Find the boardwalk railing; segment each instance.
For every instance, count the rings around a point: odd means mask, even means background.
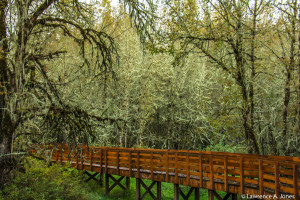
[[[235,194],[262,195],[272,195],[279,198],[294,199],[299,200],[300,190],[300,158],[296,157],[274,156],[269,156],[245,154],[213,152],[176,150],[140,149],[81,146],[74,149],[67,145],[59,145],[55,147],[51,146],[43,146],[43,155],[49,155],[52,162],[56,162],[64,164],[69,163],[71,167],[81,170],[85,170],[105,174],[116,175],[141,179],[147,179],[159,182],[166,182],[189,186],[193,188],[205,188],[211,191],[217,190]]]

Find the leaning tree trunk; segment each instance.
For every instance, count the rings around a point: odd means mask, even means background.
[[[14,127],[13,123],[7,110],[7,99],[11,87],[9,77],[9,71],[7,63],[7,58],[8,44],[7,42],[5,12],[8,2],[5,0],[0,0],[0,42],[1,40],[0,47],[0,187],[2,186],[8,176],[11,160],[10,154],[12,150],[12,146]]]

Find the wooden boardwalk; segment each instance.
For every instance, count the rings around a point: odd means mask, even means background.
[[[137,178],[137,199],[142,199],[148,194],[154,199],[161,199],[161,182],[165,182],[174,183],[174,199],[179,199],[179,195],[184,199],[188,199],[192,192],[195,192],[195,199],[199,199],[199,188],[204,188],[209,190],[209,199],[229,199],[227,198],[237,199],[237,194],[242,194],[247,198],[266,199],[292,199],[299,200],[300,190],[300,157],[271,156],[244,154],[215,152],[172,150],[144,149],[80,146],[74,149],[67,145],[52,146],[43,146],[43,156],[48,155],[51,161],[64,164],[69,163],[71,167],[80,170],[85,170],[90,177],[89,179],[95,179],[96,174],[105,174],[105,182],[106,192],[108,193],[117,185],[125,190],[129,188],[130,181],[129,177]],[[192,187],[187,195],[180,190],[179,185],[184,185]],[[224,197],[220,197],[215,191],[223,191],[228,194]],[[152,184],[148,187],[143,181],[143,179],[153,180]],[[156,184],[157,188],[156,196],[152,191],[151,188]],[[119,181],[127,176],[125,187]],[[141,195],[140,191],[141,186],[146,189],[145,195]],[[115,183],[109,187],[109,179],[112,179]],[[117,180],[112,175],[122,176]]]

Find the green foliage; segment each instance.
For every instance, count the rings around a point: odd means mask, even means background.
[[[21,172],[15,171],[12,172],[12,178],[11,182],[6,184],[4,189],[0,195],[0,199],[11,200],[25,200],[29,199],[40,200],[58,199],[65,200],[79,200],[90,199],[93,197],[88,192],[88,188],[83,183],[81,173],[80,171],[64,168],[59,165],[55,165],[49,166],[46,162],[37,160],[29,157],[24,160],[24,166],[25,172]]]

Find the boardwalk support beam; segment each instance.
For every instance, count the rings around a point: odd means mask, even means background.
[[[105,174],[105,193],[108,194],[109,194],[110,191],[114,189],[117,185],[121,187],[124,191],[126,191],[130,189],[130,178],[128,177],[122,176],[117,179],[113,177],[113,176],[109,174]],[[121,183],[121,182],[125,177],[126,179],[126,184],[124,187]],[[114,182],[112,186],[109,186],[109,181],[110,179]]]
[[[94,174],[87,171],[83,172],[90,177],[84,181],[87,182],[93,179],[95,181],[100,185],[103,185],[103,180],[102,182],[103,178],[102,180],[102,174],[101,174],[97,172],[94,173]],[[95,177],[99,174],[100,174],[100,176],[99,180]]]
[[[136,178],[136,200],[143,200],[146,196],[148,194],[155,200],[161,200],[161,182],[155,181],[154,181],[148,186],[144,183],[142,179]],[[155,196],[151,190],[155,184],[156,182],[157,190],[157,196]],[[144,186],[142,187],[146,190],[144,194],[142,196],[141,193],[141,187],[139,186]]]
[[[232,198],[232,200],[237,200],[237,194],[231,193],[227,193],[224,197],[223,199],[215,190],[208,190],[208,199],[210,200],[214,200],[214,196],[215,197],[219,200],[225,200],[229,199],[230,195]]]
[[[195,200],[199,200],[200,199],[199,192],[199,188],[197,188],[191,187],[187,194],[184,194],[182,190],[180,189],[179,184],[174,184],[174,200],[178,200],[180,199],[180,195],[184,200],[188,200],[191,195],[193,192],[194,190],[195,192]]]

